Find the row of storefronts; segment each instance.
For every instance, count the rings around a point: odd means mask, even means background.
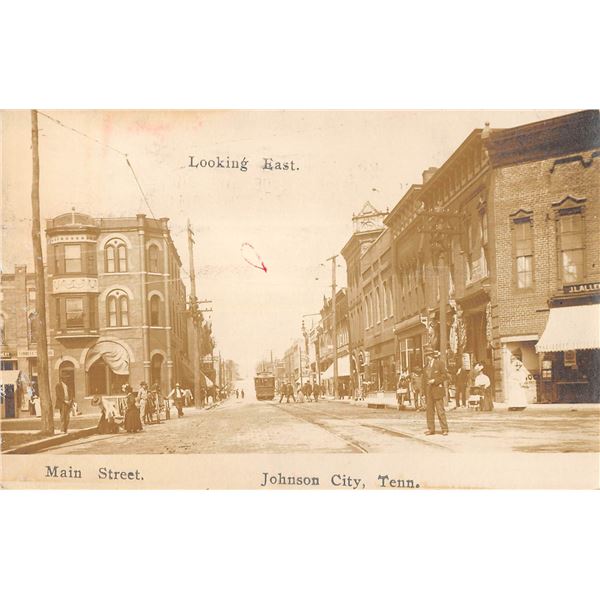
[[[351,387],[372,393],[395,391],[399,374],[423,366],[426,348],[441,350],[452,376],[481,362],[492,382],[496,401],[503,402],[522,395],[528,403],[600,402],[598,382],[600,342],[600,239],[598,235],[600,178],[600,123],[598,111],[585,111],[507,130],[475,129],[440,168],[427,168],[420,183],[413,185],[389,212],[381,212],[368,202],[353,219],[354,233],[342,251],[348,270],[348,319],[351,361]]]

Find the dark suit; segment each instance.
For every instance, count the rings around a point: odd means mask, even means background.
[[[427,364],[424,370],[424,378],[426,398],[426,405],[427,427],[430,432],[435,432],[435,417],[436,411],[442,432],[448,432],[448,427],[444,405],[445,390],[444,383],[447,380],[448,374],[444,361],[439,358],[434,358],[432,362]]]
[[[60,381],[55,385],[56,407],[60,412],[61,417],[62,431],[66,433],[68,428],[72,403],[71,393],[68,386]]]

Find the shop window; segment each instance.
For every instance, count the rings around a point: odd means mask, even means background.
[[[156,273],[161,272],[160,267],[160,250],[155,244],[151,244],[148,250],[148,268],[150,272]]]
[[[109,327],[125,327],[129,326],[128,309],[128,297],[126,293],[121,290],[117,290],[110,293],[107,298],[107,321]]]
[[[105,270],[110,273],[117,272],[127,272],[127,249],[123,241],[118,239],[108,241],[105,247]]]
[[[82,271],[81,249],[80,245],[69,244],[64,246],[64,273],[81,273]]]
[[[66,325],[67,329],[82,329],[84,326],[84,321],[83,298],[67,298],[65,301],[65,305]]]
[[[563,214],[559,214],[560,260],[559,266],[563,283],[567,284],[581,281],[584,277],[584,224],[582,215],[580,209],[563,211]]]
[[[533,286],[533,232],[532,219],[529,217],[514,219],[512,225],[513,250],[515,279],[517,289],[531,289]]]

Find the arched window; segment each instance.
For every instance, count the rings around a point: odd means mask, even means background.
[[[155,354],[151,360],[151,385],[158,384],[161,388],[162,380],[162,373],[163,357],[159,354]]]
[[[106,272],[112,273],[115,272],[127,272],[127,249],[123,241],[119,239],[112,239],[105,246],[105,266]]]
[[[108,327],[125,327],[129,326],[128,309],[128,298],[126,293],[121,290],[115,290],[108,295],[107,300],[107,319]]]
[[[160,251],[157,245],[153,244],[148,247],[148,270],[153,273],[161,272],[160,265]]]
[[[160,299],[158,295],[153,295],[150,299],[150,326],[160,326]]]

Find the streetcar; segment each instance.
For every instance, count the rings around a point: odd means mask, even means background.
[[[275,377],[271,374],[267,372],[261,372],[263,373],[258,373],[254,379],[255,384],[256,400],[272,400],[275,396]]]

